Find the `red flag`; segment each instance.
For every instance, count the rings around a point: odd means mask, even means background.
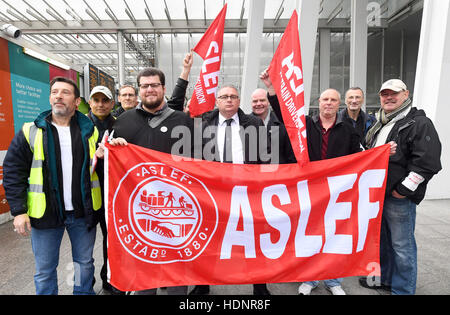
[[[309,163],[304,167],[294,164],[280,165],[275,174],[258,165],[241,165],[194,160],[181,162],[167,154],[132,145],[112,147],[106,143],[107,149],[105,161],[105,188],[108,230],[108,258],[111,274],[111,285],[123,291],[135,291],[159,287],[204,284],[236,284],[298,282],[355,276],[380,275],[379,258],[380,231],[390,146],[387,145],[349,156]]]
[[[268,70],[269,75],[279,100],[284,122],[289,135],[294,152],[298,163],[302,166],[309,162],[307,142],[304,97],[304,92],[303,75],[301,53],[298,25],[298,17],[296,11],[294,11]]]
[[[223,42],[224,27],[227,8],[227,3],[225,5],[219,14],[210,26],[194,49],[195,52],[201,56],[204,61],[202,67],[199,79],[196,83],[189,108],[191,117],[195,117],[213,109],[215,104],[216,94],[218,83],[218,79],[220,71]]]

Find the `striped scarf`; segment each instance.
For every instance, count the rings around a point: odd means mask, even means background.
[[[406,110],[411,107],[412,100],[409,97],[401,106],[394,111],[386,114],[384,110],[380,108],[379,112],[376,116],[378,118],[376,122],[367,133],[366,138],[366,144],[368,148],[372,148],[374,146],[377,134],[381,129],[383,127],[391,121],[396,117]]]

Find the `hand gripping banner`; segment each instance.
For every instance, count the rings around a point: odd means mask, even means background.
[[[237,165],[196,160],[175,162],[171,155],[135,146],[112,147],[107,143],[105,185],[108,232],[108,256],[112,286],[124,291],[134,291],[159,287],[204,284],[212,285],[293,282],[379,274],[379,238],[390,146],[388,145],[353,155],[330,160],[309,163],[303,167],[297,164],[280,165],[276,174],[261,170],[261,165]]]
[[[298,25],[298,18],[297,13],[295,10],[276,51],[268,70],[269,75],[279,100],[284,122],[298,163],[302,166],[309,162],[308,148],[307,143],[304,97],[304,92],[303,75],[301,53]]]
[[[199,78],[194,88],[194,90],[189,108],[189,110],[192,118],[214,109],[215,102],[221,63],[225,20],[227,9],[227,3],[225,5],[219,14],[207,30],[199,42],[193,50],[204,60]]]

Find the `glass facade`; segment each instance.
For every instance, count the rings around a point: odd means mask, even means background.
[[[392,78],[399,78],[405,81],[409,88],[413,93],[415,77],[422,11],[420,11],[406,19],[395,27],[368,33],[367,80],[366,93],[366,111],[373,113],[379,108],[378,90],[383,82]],[[164,34],[156,36],[157,49],[156,66],[164,70],[166,75],[167,91],[169,96],[181,71],[182,61],[185,55],[201,39],[201,34]],[[342,95],[342,108],[344,105],[345,91],[349,88],[350,76],[350,31],[332,31],[330,38],[330,60],[329,87],[337,89]],[[243,33],[230,34],[226,33],[224,37],[222,64],[222,73],[219,78],[219,85],[232,84],[239,88],[241,87],[247,34]],[[256,57],[260,58],[260,73],[264,70],[270,63],[283,34],[277,33],[265,33],[263,36],[261,53]],[[320,80],[319,35],[317,40],[311,91],[311,99],[310,114],[316,112],[318,108],[318,99],[320,95]],[[202,64],[201,58],[195,54],[187,95],[191,95]],[[264,87],[260,81],[259,87]]]

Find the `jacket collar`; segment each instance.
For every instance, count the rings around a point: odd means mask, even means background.
[[[203,117],[206,120],[210,121],[214,121],[218,122],[219,111],[217,108],[213,110],[204,114]],[[238,114],[239,122],[241,126],[246,126],[249,122],[249,118],[239,107],[237,114]]]
[[[143,108],[142,102],[138,102],[140,103],[136,106],[136,110],[141,113],[147,116],[157,116],[161,115],[164,112],[169,108],[167,103],[165,102],[161,109],[155,112],[156,113],[151,113],[147,111]]]
[[[335,125],[337,125],[343,123],[343,117],[340,115],[336,114],[336,120]],[[319,114],[315,114],[317,115],[312,116],[312,119],[314,123],[318,123],[319,121]]]
[[[347,108],[345,108],[340,111],[339,116],[346,119],[351,119],[349,115],[348,116],[348,112]],[[357,121],[358,120],[361,118],[364,122],[366,119],[366,113],[361,109],[358,115]]]
[[[71,119],[71,125],[77,121],[82,135],[84,137],[92,135],[94,130],[94,126],[91,120],[86,116],[77,110],[74,115]],[[49,110],[42,113],[38,116],[34,122],[36,126],[43,129],[47,129],[52,123],[52,112],[53,111]]]

